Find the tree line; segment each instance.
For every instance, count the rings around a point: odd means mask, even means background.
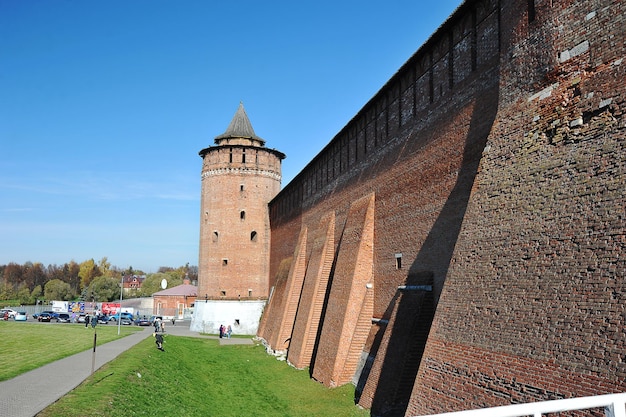
[[[78,263],[73,260],[62,265],[49,264],[47,267],[40,263],[27,262],[23,264],[11,263],[4,265],[0,265],[0,301],[11,301],[24,305],[31,305],[54,300],[71,301],[91,301],[102,302],[120,300],[120,284],[122,277],[140,277],[144,280],[140,288],[132,291],[131,296],[136,297],[150,296],[155,292],[161,290],[160,285],[162,279],[166,279],[169,287],[181,284],[186,277],[193,282],[197,280],[198,268],[188,264],[177,268],[167,267],[160,267],[157,273],[147,274],[140,270],[135,270],[131,267],[123,269],[111,265],[106,257],[97,262],[91,259]]]

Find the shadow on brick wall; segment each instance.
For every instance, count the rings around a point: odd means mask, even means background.
[[[494,77],[487,83],[493,87],[479,91],[475,98],[471,121],[466,138],[462,164],[455,184],[409,271],[406,282],[406,286],[427,285],[433,284],[433,291],[404,292],[391,302],[399,305],[386,309],[395,311],[390,320],[384,335],[389,335],[385,358],[377,358],[372,363],[382,360],[378,382],[372,401],[372,415],[383,416],[404,416],[406,411],[428,337],[437,303],[459,235],[474,183],[482,154],[497,113],[499,92],[497,77]],[[363,371],[361,378],[367,378],[370,369]],[[359,382],[360,386],[366,385]]]
[[[326,317],[326,313],[332,287],[333,280],[337,263],[338,254],[339,254],[342,246],[342,242],[345,229],[345,223],[344,223],[338,240],[336,250],[335,250],[327,284],[320,316],[320,324],[318,327],[316,335],[311,359],[309,369],[309,376],[313,378],[316,363],[318,355],[319,342],[322,334],[324,320]]]

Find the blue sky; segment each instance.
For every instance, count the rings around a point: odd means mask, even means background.
[[[213,145],[214,137],[224,132],[242,101],[256,134],[266,140],[266,146],[285,152],[282,186],[286,185],[371,98],[462,2],[458,0],[319,1],[101,0],[0,0],[0,264],[38,262],[45,265],[105,258],[116,267],[155,272],[162,266],[198,265],[201,149]]]

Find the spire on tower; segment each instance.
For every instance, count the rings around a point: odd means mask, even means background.
[[[246,113],[242,102],[240,102],[239,106],[226,131],[215,138],[215,143],[218,144],[222,139],[239,138],[247,138],[259,141],[261,146],[264,146],[265,141],[256,135]]]

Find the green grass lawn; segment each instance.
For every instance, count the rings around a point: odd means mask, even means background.
[[[94,331],[91,327],[87,328],[82,324],[23,322],[6,321],[0,320],[0,350],[2,357],[0,364],[0,381],[3,381],[56,360],[84,351],[93,347]],[[97,345],[105,343],[143,329],[132,326],[121,326],[120,336],[117,335],[118,327],[111,325],[97,325]]]
[[[153,338],[148,338],[97,371],[82,384],[57,402],[40,413],[38,417],[107,416],[314,416],[319,417],[368,416],[369,412],[354,405],[354,387],[350,384],[339,388],[329,389],[310,379],[308,371],[298,371],[266,354],[262,345],[220,345],[218,340],[168,336],[165,340],[165,353],[156,350]],[[12,330],[17,326],[0,326],[0,340],[6,340],[8,328]],[[82,332],[91,334],[91,346],[93,342],[93,332],[76,325],[75,339]],[[47,325],[26,325],[35,333]],[[39,339],[36,344],[46,343],[45,339]],[[98,341],[102,337],[98,327]],[[49,328],[64,327],[53,325]]]

